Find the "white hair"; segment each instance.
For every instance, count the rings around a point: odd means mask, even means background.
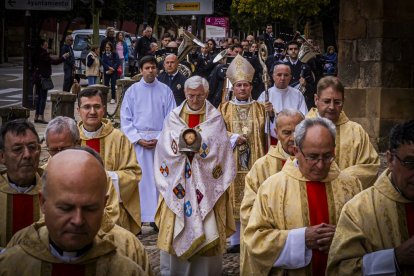
[[[209,85],[206,79],[202,77],[198,76],[193,76],[186,80],[186,81],[184,85],[184,91],[187,91],[188,88],[192,89],[196,89],[201,86],[203,87],[205,93],[208,94],[209,90]]]
[[[335,144],[336,130],[336,128],[334,124],[328,119],[319,117],[315,118],[309,118],[304,120],[296,126],[295,131],[295,144],[300,148],[301,148],[308,129],[314,126],[319,125],[326,128],[329,132]]]

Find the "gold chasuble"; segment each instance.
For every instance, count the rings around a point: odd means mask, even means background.
[[[43,172],[40,168],[36,174],[36,185],[31,190],[26,193],[20,193],[11,187],[10,188],[7,171],[0,175],[0,248],[5,247],[15,233],[23,228],[27,227],[40,218],[41,214],[39,204],[39,199],[38,194],[41,189],[41,178],[40,176]]]
[[[349,120],[344,111],[342,111],[337,122],[335,123],[336,127],[335,152],[335,161],[341,170],[350,174],[358,178],[361,182],[364,189],[370,187],[376,180],[380,163],[379,157],[375,149],[371,143],[367,133],[360,124]],[[319,116],[316,108],[312,108],[306,116],[306,118],[314,118]]]
[[[242,135],[247,139],[247,143],[235,146],[233,153],[235,159],[237,174],[235,179],[231,186],[230,190],[233,206],[234,217],[236,220],[240,220],[240,207],[244,196],[245,184],[245,177],[257,159],[261,158],[265,153],[265,110],[263,105],[255,101],[244,104],[236,103],[233,101],[222,103],[218,108],[224,119],[228,133]]]
[[[138,264],[117,252],[117,246],[110,240],[114,238],[97,235],[93,241],[93,246],[77,259],[69,262],[64,262],[53,255],[50,250],[49,235],[47,228],[43,224],[35,224],[23,229],[19,244],[13,247],[6,249],[0,256],[0,275],[38,276],[73,275],[79,276],[108,275],[147,275]]]
[[[414,202],[408,200],[401,195],[394,187],[391,182],[391,173],[387,168],[379,177],[373,186],[365,190],[359,194],[344,206],[340,217],[338,223],[335,236],[332,243],[329,254],[328,267],[328,275],[362,275],[362,260],[364,255],[381,250],[392,249],[414,236]],[[402,270],[402,275],[414,275],[414,267]]]
[[[193,256],[215,256],[223,254],[226,249],[226,238],[235,232],[233,213],[230,201],[229,188],[219,197],[213,208],[217,230],[219,236],[217,240],[204,248],[198,252]],[[169,208],[165,199],[160,192],[160,195],[157,210],[155,217],[155,222],[159,228],[159,232],[157,242],[157,246],[162,250],[173,255],[177,255],[173,247],[175,236],[177,235],[174,230],[177,218],[176,214]],[[178,111],[179,117],[187,126],[189,128],[194,128],[202,132],[198,126],[210,118],[206,116],[216,109],[209,104],[205,104],[199,111],[192,111],[184,101],[180,111]],[[209,156],[209,149],[204,149],[206,155]],[[171,145],[171,146],[176,152],[179,149]],[[177,107],[172,113],[178,109],[181,107]],[[195,163],[191,159],[190,162]]]
[[[135,234],[139,233],[141,229],[141,222],[139,194],[138,184],[141,178],[141,169],[138,164],[133,146],[125,135],[119,130],[114,128],[110,122],[105,119],[102,122],[103,126],[100,132],[93,138],[88,138],[83,131],[82,122],[78,124],[80,133],[81,143],[84,146],[88,146],[98,152],[103,160],[106,171],[112,171],[116,173],[118,177],[118,182],[119,190],[115,187],[120,197],[120,215],[118,223],[119,225]]]
[[[140,266],[144,271],[148,275],[153,275],[148,256],[146,252],[144,247],[137,237],[129,231],[115,224],[112,220],[108,220],[108,216],[103,216],[101,228],[98,233],[97,236],[103,240],[107,240],[113,242],[116,246],[116,250],[122,255],[127,257]],[[28,234],[33,231],[33,228],[38,229],[46,225],[43,219],[35,223],[31,227],[27,227],[16,233],[7,245],[8,248],[10,248],[20,244],[26,239]]]
[[[273,267],[273,265],[279,257],[283,249],[290,230],[315,225],[323,222],[331,224],[336,224],[343,206],[348,201],[362,189],[359,180],[347,174],[341,173],[337,165],[333,162],[327,177],[320,182],[307,180],[301,173],[297,165],[297,160],[287,160],[281,171],[269,177],[260,187],[252,209],[250,218],[244,233],[244,242],[247,250],[241,275],[288,275],[323,275],[326,267],[327,255],[321,252],[313,251],[311,263],[307,266],[302,268],[291,270]]]

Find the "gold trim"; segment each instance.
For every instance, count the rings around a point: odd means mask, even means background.
[[[304,181],[299,181],[300,191],[301,204],[302,212],[303,225],[306,226],[310,226],[310,222],[309,211],[307,194],[306,187],[306,182]]]
[[[401,237],[401,241],[405,241],[409,239],[408,229],[406,216],[405,203],[395,202],[396,206],[396,209],[398,218],[398,222],[399,230]]]
[[[332,224],[336,225],[337,221],[336,214],[335,201],[332,187],[331,182],[327,182],[329,183],[324,183],[327,200],[328,209],[329,217],[329,224]]]

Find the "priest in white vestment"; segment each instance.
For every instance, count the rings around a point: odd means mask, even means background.
[[[292,109],[300,111],[304,116],[308,113],[308,111],[304,97],[300,91],[288,85],[292,77],[291,71],[289,66],[284,64],[279,64],[275,66],[273,74],[274,86],[269,89],[269,100],[272,104],[276,114],[285,109]],[[277,137],[275,129],[272,124],[271,131],[271,136],[276,139]],[[260,102],[265,102],[265,91],[260,96],[257,101]]]

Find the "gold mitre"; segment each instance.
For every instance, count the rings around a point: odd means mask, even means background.
[[[250,63],[250,62],[238,54],[230,64],[227,70],[226,75],[229,80],[233,84],[239,81],[245,81],[252,82],[255,71],[254,68]]]

